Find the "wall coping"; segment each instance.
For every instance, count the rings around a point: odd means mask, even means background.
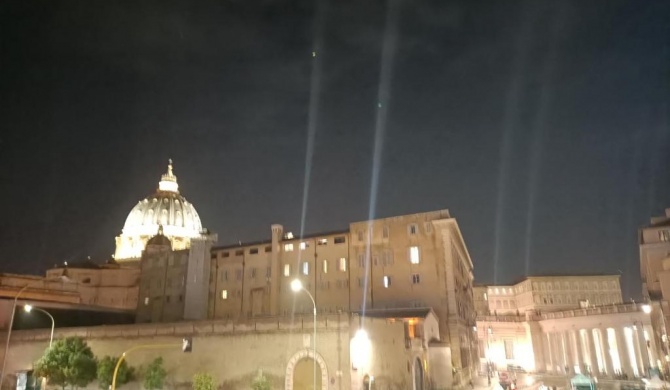
[[[57,328],[54,333],[54,339],[77,336],[89,339],[118,338],[181,336],[203,336],[233,334],[289,333],[297,331],[313,331],[313,320],[311,316],[295,316],[291,322],[291,317],[275,317],[243,322],[234,322],[230,320],[216,320],[186,321],[171,323],[130,324],[122,325],[105,325],[85,327]],[[349,315],[341,315],[338,321],[338,315],[325,316],[317,316],[317,332],[334,332],[340,329],[349,329]],[[12,331],[11,341],[39,341],[48,340],[50,336],[50,329],[35,329]],[[4,339],[7,332],[2,332],[0,338]]]

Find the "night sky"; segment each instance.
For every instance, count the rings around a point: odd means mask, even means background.
[[[52,264],[87,258],[107,260],[129,211],[138,201],[153,192],[169,158],[173,158],[182,194],[195,205],[205,226],[218,233],[220,245],[270,238],[270,223],[282,223],[287,231],[310,233],[348,228],[348,222],[447,208],[457,218],[474,263],[477,283],[509,283],[529,274],[568,273],[623,273],[624,296],[640,296],[637,228],[670,206],[670,2],[666,0],[525,1],[331,0],[297,1],[272,0],[168,1],[23,1],[0,2],[0,266],[2,272],[41,273]]]

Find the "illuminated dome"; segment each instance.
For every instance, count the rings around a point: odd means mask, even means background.
[[[115,259],[118,261],[139,259],[149,239],[155,236],[160,229],[171,242],[174,250],[189,248],[191,239],[201,236],[202,228],[200,218],[193,205],[179,194],[177,178],[173,173],[172,163],[170,159],[167,173],[162,175],[157,191],[152,195],[138,202],[128,216],[120,236],[116,237],[116,246]]]

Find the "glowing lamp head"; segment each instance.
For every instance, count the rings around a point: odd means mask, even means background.
[[[646,314],[650,314],[652,310],[651,306],[649,304],[645,304],[641,306],[642,311]]]
[[[29,313],[33,309],[32,305],[25,305],[24,307],[24,311]]]
[[[300,280],[296,279],[292,281],[290,285],[292,291],[297,292],[303,289],[303,286]]]
[[[367,333],[364,329],[359,329],[351,341],[350,348],[352,368],[356,370],[365,368],[369,366],[371,357],[371,343]]]

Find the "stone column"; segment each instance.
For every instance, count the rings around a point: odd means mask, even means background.
[[[565,354],[566,364],[569,370],[568,375],[574,374],[574,368],[575,364],[572,339],[570,330],[563,333],[563,343]]]
[[[632,379],[634,371],[633,371],[631,362],[629,356],[628,349],[626,344],[624,332],[623,328],[614,328],[616,338],[617,350],[618,356],[621,363],[621,367],[622,373],[628,374]]]
[[[545,353],[546,361],[549,365],[549,372],[555,372],[556,368],[554,357],[554,348],[553,341],[554,337],[552,337],[555,333],[547,333],[545,338],[545,346],[546,344]]]
[[[575,365],[579,366],[580,372],[584,374],[584,370],[585,362],[583,348],[581,333],[579,330],[572,330],[572,335],[575,354]]]
[[[644,337],[644,329],[642,324],[638,324],[634,329],[634,333],[637,337],[637,346],[639,349],[639,353],[641,360],[641,375],[644,376],[648,373],[648,370],[650,366],[649,355],[646,340]]]
[[[611,349],[608,337],[607,328],[601,328],[600,331],[601,349],[606,371],[611,378],[614,374],[613,363],[610,350]]]
[[[588,346],[589,352],[589,357],[591,374],[594,375],[600,376],[602,369],[599,365],[597,358],[596,349],[595,343],[593,335],[593,329],[586,329],[586,341]]]
[[[648,346],[651,360],[650,365],[652,367],[657,367],[657,362],[659,358],[656,346],[655,334],[653,329],[650,325],[646,325],[642,327],[648,334],[650,339]]]

